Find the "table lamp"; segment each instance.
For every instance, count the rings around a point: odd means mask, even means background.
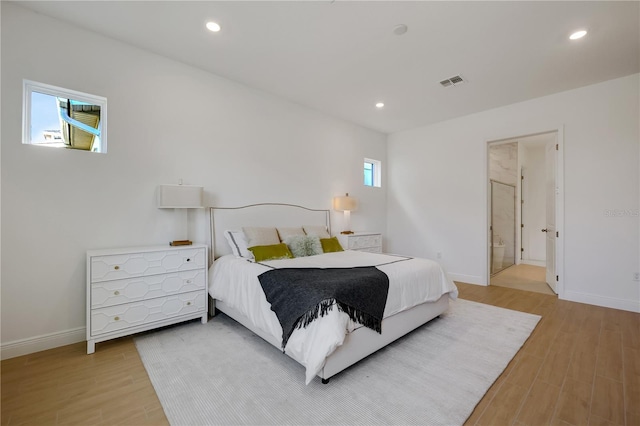
[[[344,229],[340,234],[353,234],[353,231],[350,230],[350,212],[357,209],[357,201],[354,197],[350,197],[348,193],[344,196],[333,197],[333,209],[337,211],[344,211]]]
[[[188,224],[187,209],[194,208],[203,208],[203,186],[185,185],[181,184],[165,184],[159,185],[157,193],[158,193],[157,208],[168,208],[177,209],[180,216],[179,222],[181,227],[178,233],[182,237],[186,237],[188,232]],[[173,246],[180,245],[191,245],[192,241],[185,239],[183,240],[174,240],[169,244]]]

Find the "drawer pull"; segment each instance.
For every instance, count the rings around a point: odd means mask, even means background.
[[[116,296],[120,294],[120,292],[119,291],[115,291],[114,294],[115,296],[116,294]]]
[[[191,305],[191,302],[187,302],[187,305]]]
[[[115,267],[114,265],[114,270],[119,270],[120,268],[117,264]]]
[[[187,284],[191,284],[192,282],[192,280],[188,279],[189,280],[185,280],[185,281]]]
[[[117,315],[114,319],[115,321],[119,321],[120,319],[119,315],[118,317]]]
[[[190,258],[186,258],[186,262],[190,262],[192,260]]]

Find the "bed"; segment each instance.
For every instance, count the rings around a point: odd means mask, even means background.
[[[317,376],[325,383],[334,375],[443,313],[449,307],[449,299],[457,297],[457,289],[438,263],[429,260],[386,254],[368,253],[349,250],[288,259],[276,259],[256,262],[234,255],[224,232],[249,226],[262,227],[289,227],[293,226],[322,227],[331,232],[330,211],[287,204],[266,203],[232,208],[209,207],[211,230],[211,266],[209,272],[210,315],[214,315],[216,309],[232,318],[304,366],[307,384]],[[259,278],[267,271],[293,269],[306,271],[306,267],[313,270],[374,268],[388,277],[388,294],[381,323],[381,333],[363,326],[339,309],[332,309],[303,327],[293,330],[283,350],[283,327],[263,292]]]

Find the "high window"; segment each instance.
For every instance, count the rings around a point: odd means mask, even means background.
[[[24,79],[23,90],[24,97],[23,102],[23,143],[33,145],[72,149],[103,153],[107,152],[106,125],[106,110],[107,102],[106,98]]]
[[[374,187],[381,187],[381,161],[365,158],[364,161],[364,185]]]

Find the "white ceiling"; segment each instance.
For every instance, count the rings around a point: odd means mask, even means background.
[[[499,2],[339,1],[301,1],[297,2],[139,1],[70,1],[19,2],[23,6],[262,90],[311,108],[387,133],[416,127],[484,110],[640,72],[640,2],[537,2]],[[459,73],[468,80],[468,84],[447,88],[440,87],[439,81]],[[578,41],[569,41],[569,34],[579,28],[588,28],[588,36]],[[211,33],[203,27],[207,20],[216,20],[223,28],[219,33]],[[407,24],[408,32],[400,37],[392,30],[396,24]],[[383,101],[386,106],[379,111],[373,104]]]

